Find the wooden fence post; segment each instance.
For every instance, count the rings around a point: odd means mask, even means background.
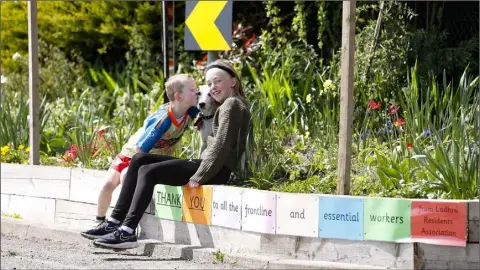
[[[353,98],[354,92],[354,58],[355,32],[356,0],[350,1],[343,1],[342,34],[341,70],[341,82],[340,105],[339,136],[338,159],[338,165],[337,194],[342,195],[348,195],[350,191],[351,149],[352,141],[353,110],[354,108]]]

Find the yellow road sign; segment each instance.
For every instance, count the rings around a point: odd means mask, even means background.
[[[232,1],[201,1],[186,1],[186,21],[184,45],[186,50],[218,51],[229,50],[232,38]]]

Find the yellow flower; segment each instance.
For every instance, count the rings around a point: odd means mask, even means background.
[[[324,88],[327,89],[332,89],[332,90],[336,87],[333,84],[332,80],[328,79],[323,83]]]
[[[1,147],[1,155],[4,156],[8,155],[10,151],[10,149],[8,145]]]
[[[311,102],[312,96],[311,98],[311,94],[308,94],[306,97],[306,102],[307,104]]]
[[[23,146],[22,144],[18,146],[18,150],[23,150],[24,148],[24,144]]]
[[[25,150],[26,152],[30,152],[30,148],[28,146]]]

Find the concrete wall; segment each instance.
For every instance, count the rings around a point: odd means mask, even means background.
[[[162,220],[155,217],[152,203],[140,223],[142,236],[167,242],[214,248],[230,253],[242,253],[280,255],[284,258],[352,263],[404,269],[479,269],[479,205],[477,201],[468,203],[469,209],[468,246],[464,248],[413,243],[397,243],[370,241],[353,241],[347,240],[259,234],[220,227]],[[1,205],[2,213],[19,214],[23,220],[39,222],[45,224],[60,225],[71,230],[81,230],[93,225],[95,217],[97,197],[104,180],[105,172],[85,169],[9,164],[1,163]],[[115,205],[120,188],[114,192],[111,206]]]

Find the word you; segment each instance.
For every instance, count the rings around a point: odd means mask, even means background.
[[[195,210],[204,211],[205,203],[205,197],[194,196],[190,196],[190,204],[189,209]]]

